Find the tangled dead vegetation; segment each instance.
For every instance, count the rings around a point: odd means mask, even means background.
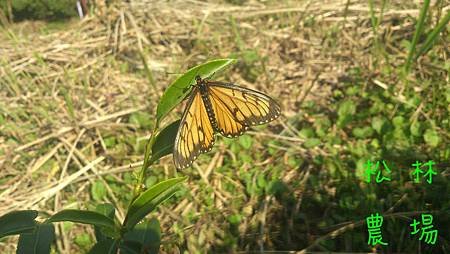
[[[130,114],[147,111],[152,115],[159,97],[172,79],[190,66],[215,58],[235,57],[240,60],[237,66],[222,78],[244,86],[268,92],[283,104],[283,117],[277,127],[259,134],[251,133],[258,137],[288,140],[298,154],[308,159],[318,155],[326,155],[327,151],[320,148],[305,150],[297,147],[302,141],[288,119],[299,118],[303,102],[312,101],[325,110],[330,102],[327,98],[347,75],[348,71],[356,66],[376,72],[373,58],[369,53],[374,38],[367,1],[353,2],[349,6],[347,1],[283,1],[283,7],[277,1],[265,4],[253,1],[244,6],[196,1],[140,1],[109,6],[103,16],[90,16],[82,21],[72,21],[62,29],[48,32],[26,32],[32,22],[26,22],[5,28],[0,37],[0,112],[6,120],[0,127],[0,214],[23,209],[37,209],[50,213],[72,206],[83,206],[83,200],[89,200],[89,196],[83,193],[94,180],[106,181],[104,176],[111,175],[126,186],[122,178],[124,172],[131,171],[141,163],[140,153],[116,154],[105,145],[105,135],[137,136],[137,143],[148,137],[148,129],[144,130],[128,121]],[[417,4],[398,1],[384,15],[379,28],[380,40],[389,43],[412,35],[414,28],[410,16],[418,16]],[[234,196],[221,187],[225,177],[214,173],[212,169],[221,165],[227,149],[221,145],[208,165],[196,166],[196,174],[213,189],[213,202],[226,213],[228,200]],[[184,199],[173,208],[161,208],[159,215],[164,232],[169,232],[174,220],[190,230],[200,232],[204,226],[200,219],[197,225],[183,225],[182,217],[187,214],[201,214],[203,210],[199,202]],[[239,232],[250,232],[251,220],[262,221],[271,214],[270,199],[258,207],[254,200],[247,200],[246,208],[251,218],[239,227]],[[220,220],[206,214],[204,219],[213,221],[209,229],[213,232],[202,245],[208,248],[214,235],[222,242]],[[309,170],[300,175],[295,169],[287,170],[283,180],[299,179],[302,183],[308,178]],[[119,207],[117,217],[123,220],[124,214],[121,203],[109,187],[107,200]],[[160,167],[166,176],[175,174],[170,157],[160,161]],[[404,51],[397,43],[387,47],[402,57]],[[368,84],[383,86],[375,76],[366,76]],[[198,190],[194,179],[190,179],[191,195],[195,197]],[[269,247],[272,240],[262,237],[251,242],[256,246],[263,240]],[[145,62],[153,75],[144,75]],[[10,250],[11,245],[0,243],[0,249]],[[59,244],[59,249],[67,251],[68,245]],[[300,201],[302,193],[301,189],[295,194]],[[427,64],[427,59],[423,59],[422,64]],[[63,235],[66,244],[69,238]]]

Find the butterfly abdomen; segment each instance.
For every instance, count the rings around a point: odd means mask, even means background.
[[[203,81],[198,84],[199,91],[201,95],[203,101],[205,105],[206,110],[208,115],[209,121],[210,119],[211,124],[215,131],[217,131],[218,127],[217,126],[217,122],[212,105],[212,104],[208,96],[208,89],[206,84]]]

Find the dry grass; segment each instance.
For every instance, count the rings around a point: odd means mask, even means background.
[[[288,120],[298,118],[303,102],[314,101],[319,108],[326,108],[329,103],[327,99],[339,85],[340,81],[348,78],[348,70],[356,66],[373,70],[374,76],[365,77],[370,85],[384,86],[378,79],[374,62],[386,61],[373,58],[370,54],[373,38],[368,5],[365,1],[353,1],[347,7],[347,1],[291,1],[260,3],[252,0],[244,6],[196,1],[131,1],[135,3],[109,7],[105,16],[92,16],[80,22],[75,20],[54,31],[44,32],[37,22],[23,22],[4,29],[0,35],[0,114],[8,119],[0,128],[0,214],[19,209],[37,209],[51,214],[63,208],[76,207],[86,208],[85,202],[90,201],[89,186],[95,181],[106,182],[105,176],[111,176],[124,186],[122,190],[132,190],[131,183],[123,180],[124,172],[132,171],[141,163],[142,153],[128,149],[118,152],[105,146],[105,137],[135,137],[132,142],[142,141],[149,135],[148,130],[129,122],[130,113],[146,112],[152,115],[159,97],[175,75],[194,65],[213,58],[238,57],[242,62],[222,77],[244,86],[267,92],[282,102],[283,116],[273,129],[251,134],[257,139],[266,140],[271,138],[283,140],[290,144],[276,149],[295,149],[296,155],[308,158],[328,154],[323,148],[303,149],[298,145],[304,142],[295,134],[299,131]],[[211,214],[204,214],[201,201],[186,197],[173,207],[162,207],[158,213],[167,242],[174,239],[172,227],[175,221],[181,231],[192,232],[185,235],[187,243],[207,249],[215,243],[209,241],[215,235],[220,243],[223,230]],[[221,187],[226,181],[242,189],[246,188],[237,180],[213,171],[223,164],[224,156],[232,156],[224,144],[219,144],[209,163],[198,163],[189,182],[190,196],[195,197],[199,191],[198,181],[202,181],[213,190],[211,198],[217,210],[224,213],[229,213],[228,200],[235,198],[236,193],[229,193]],[[397,1],[385,13],[379,29],[380,38],[410,38],[413,30],[409,16],[418,16],[417,4]],[[254,220],[260,221],[260,234],[264,236],[265,224],[279,205],[268,197],[262,204],[250,198],[244,206],[251,218],[238,228],[245,234]],[[305,182],[311,173],[311,167],[300,174],[295,168],[288,168],[282,178],[287,182],[294,181]],[[120,207],[116,217],[123,219],[125,203],[108,187],[106,200]],[[164,158],[156,169],[168,177],[176,174],[170,158]],[[57,244],[61,252],[69,253],[69,243],[73,233],[67,234],[59,227],[62,242]],[[144,54],[154,77],[154,87],[144,74],[140,53]],[[189,214],[199,215],[201,219],[194,225],[184,225],[184,217]],[[206,242],[200,243],[195,238],[206,226],[213,236],[205,236]],[[272,247],[271,240],[258,236],[255,241],[258,246]],[[406,56],[396,43],[386,47],[400,57]],[[0,243],[0,250],[11,253],[13,242]],[[300,188],[295,194],[299,208],[304,190]],[[262,167],[273,159],[254,162]],[[305,119],[311,122],[315,120],[306,114]]]

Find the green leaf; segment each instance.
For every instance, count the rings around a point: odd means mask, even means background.
[[[421,122],[417,121],[413,122],[410,126],[410,131],[412,135],[417,137],[421,136],[422,130],[422,126]]]
[[[321,145],[321,140],[317,138],[310,138],[306,140],[304,144],[305,148],[312,148],[318,146],[320,143]]]
[[[77,246],[81,249],[86,251],[93,243],[93,238],[92,240],[91,235],[85,232],[81,232],[83,233],[78,233],[75,237],[73,241]]]
[[[384,130],[386,125],[386,120],[384,118],[380,117],[373,117],[372,120],[371,124],[373,129],[379,134],[380,134],[385,131]]]
[[[143,128],[149,129],[152,125],[151,117],[150,114],[143,112],[134,112],[136,113],[132,113],[129,118],[129,123],[137,125],[140,128],[145,129]]]
[[[437,147],[440,142],[440,137],[439,135],[434,128],[429,128],[431,129],[427,129],[424,135],[424,139],[426,143],[432,147]]]
[[[90,250],[88,253],[89,254],[115,254],[117,253],[118,245],[116,240],[109,239],[105,239],[107,240],[100,241],[95,244]]]
[[[19,254],[41,254],[50,253],[50,249],[51,245],[55,238],[55,230],[53,224],[49,224],[43,223],[45,224],[40,224],[36,225],[35,230],[31,233],[24,233],[20,235],[16,253]]]
[[[413,38],[411,42],[411,47],[408,53],[408,54],[405,65],[405,70],[407,73],[411,70],[410,69],[413,59],[413,57],[415,53],[416,45],[419,40],[419,39],[422,34],[424,26],[428,8],[429,8],[430,0],[424,0],[422,7],[420,11],[418,20],[416,25],[416,29]]]
[[[339,127],[343,127],[349,122],[350,122],[354,115],[356,111],[356,106],[353,101],[349,100],[347,100],[340,104],[338,111],[338,122],[337,122]]]
[[[156,161],[164,156],[172,153],[174,145],[180,122],[180,120],[173,122],[169,125],[167,126],[158,134],[152,147],[152,153],[151,157],[149,161],[149,165],[150,165]]]
[[[239,214],[232,214],[234,215],[230,215],[228,218],[228,222],[231,224],[235,224],[235,225],[239,224],[242,220],[242,218],[243,216]]]
[[[251,65],[258,61],[260,58],[257,51],[255,49],[251,49],[249,50],[244,50],[242,53],[242,57],[245,63],[249,65]]]
[[[105,139],[104,137],[104,142],[106,147],[109,148],[113,148],[116,144],[117,142],[116,137],[106,137]]]
[[[404,126],[405,122],[405,118],[402,116],[397,116],[393,118],[392,121],[394,128],[402,128]]]
[[[299,132],[299,136],[302,138],[309,138],[314,137],[314,130],[310,128],[306,127],[302,129]]]
[[[190,69],[185,73],[179,77],[171,84],[168,87],[161,98],[157,108],[157,123],[159,124],[164,117],[178,104],[184,99],[191,90],[190,86],[195,83],[195,77],[198,75],[203,78],[208,78],[212,76],[223,69],[236,61],[235,59],[216,59],[208,62],[194,67]]]
[[[440,33],[448,27],[448,24],[450,20],[450,11],[447,11],[447,14],[443,17],[439,23],[427,37],[423,45],[417,53],[415,57],[416,59],[420,56],[426,53],[433,45],[437,40],[439,36]]]
[[[99,204],[96,208],[95,210],[99,213],[104,215],[114,220],[115,208],[112,204],[106,203],[102,204]],[[111,235],[107,228],[104,227],[94,226],[94,230],[97,242],[100,242],[109,239],[111,239]]]
[[[277,198],[278,199],[282,198],[282,195],[289,192],[289,188],[288,188],[287,184],[282,181],[278,179],[276,179],[269,183],[269,184],[267,187],[267,192],[272,195],[275,195]]]
[[[95,208],[96,212],[97,212],[106,216],[114,220],[115,208],[112,204],[108,203],[104,203],[102,204],[97,205],[96,210]]]
[[[158,179],[156,176],[151,176],[147,177],[147,178],[145,182],[145,185],[147,188],[157,183]]]
[[[92,196],[95,201],[101,201],[106,196],[107,192],[104,183],[99,180],[97,180],[92,184],[91,188],[91,192]]]
[[[259,174],[257,178],[257,186],[263,188],[267,185],[267,182],[265,178],[265,175],[261,174]]]
[[[143,248],[142,244],[136,241],[132,241],[129,240],[125,241],[120,245],[120,253],[123,254],[140,254],[142,253],[141,250]],[[146,253],[150,253],[148,252],[143,252]]]
[[[141,223],[137,224],[134,229],[128,232],[124,237],[125,241],[130,241],[139,242],[141,246],[140,245],[141,250],[137,253],[143,253],[143,250],[147,250],[151,253],[157,253],[159,249],[161,238],[161,233],[159,221],[155,218],[153,218],[148,221]]]
[[[177,185],[187,179],[187,177],[182,177],[178,178],[174,178],[163,181],[153,186],[138,197],[134,200],[129,209],[126,216],[125,220],[124,225],[127,229],[131,229],[149,213],[155,209],[158,205],[173,195],[177,190]]]
[[[370,137],[373,133],[373,129],[371,127],[367,126],[363,127],[355,127],[352,131],[352,133],[355,137],[360,138],[366,138]]]
[[[47,222],[54,222],[69,221],[73,222],[93,225],[101,227],[104,227],[117,233],[119,232],[119,228],[116,227],[114,220],[100,213],[92,211],[84,211],[80,210],[68,209],[69,210],[64,210],[57,213],[47,219]]]
[[[4,215],[0,219],[0,239],[6,236],[11,235],[32,232],[36,225],[35,219],[39,213],[34,210],[24,210],[22,211],[14,211]]]
[[[239,138],[239,142],[244,149],[250,149],[252,145],[252,138],[248,135],[244,135]]]

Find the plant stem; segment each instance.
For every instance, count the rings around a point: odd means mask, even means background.
[[[146,172],[150,165],[149,164],[151,152],[154,142],[155,142],[156,134],[158,131],[158,123],[156,123],[154,128],[148,141],[145,148],[144,159],[144,161],[141,169],[138,176],[138,180],[133,192],[133,197],[131,201],[132,202],[140,195],[143,189],[143,185],[146,178]]]
[[[427,52],[432,46],[439,36],[439,33],[443,31],[448,24],[450,20],[450,11],[448,11],[446,15],[444,17],[429,35],[421,48],[417,53],[415,57],[415,59],[416,59]]]
[[[430,3],[430,0],[425,0],[421,9],[418,20],[416,25],[416,29],[410,47],[408,55],[405,66],[405,74],[409,73],[413,58],[415,52],[415,48],[417,44],[418,40],[422,33],[425,21],[426,14]]]
[[[156,90],[156,83],[151,70],[149,67],[147,62],[145,58],[145,55],[142,49],[139,52],[139,54],[143,63],[144,67],[145,73],[149,82],[154,90],[155,92]]]

